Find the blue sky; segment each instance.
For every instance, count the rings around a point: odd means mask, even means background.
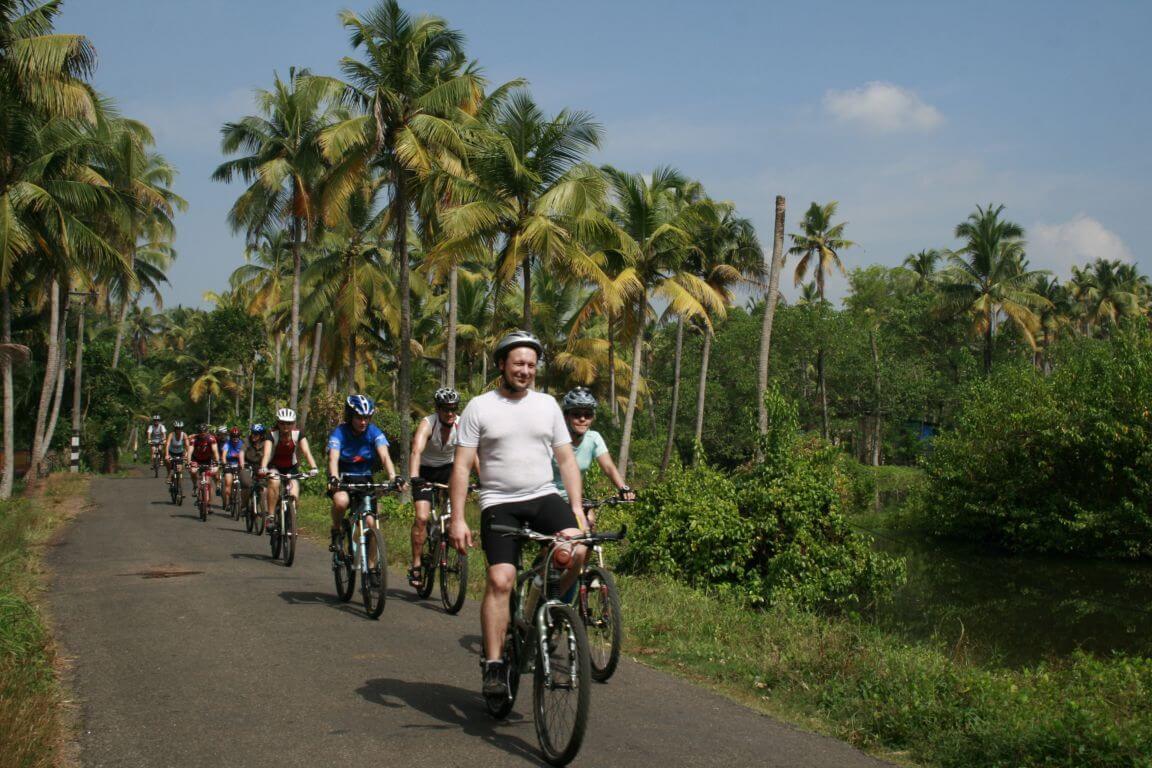
[[[842,253],[846,265],[898,264],[910,251],[955,245],[950,232],[979,203],[1005,203],[1008,216],[1026,227],[1032,264],[1066,278],[1069,266],[1096,256],[1129,260],[1152,272],[1152,218],[1144,211],[1152,193],[1152,60],[1144,38],[1152,25],[1152,3],[1140,2],[740,2],[495,0],[406,2],[409,12],[439,14],[467,36],[467,48],[493,83],[526,77],[538,101],[551,112],[566,107],[590,111],[604,127],[605,143],[593,160],[640,172],[668,164],[702,181],[712,197],[733,201],[770,243],[774,196],[787,196],[789,233],[811,201],[837,200],[855,248]],[[177,260],[165,301],[202,306],[203,291],[224,289],[227,274],[243,261],[243,242],[226,227],[225,215],[240,189],[208,180],[219,161],[219,127],[251,111],[250,94],[293,65],[336,75],[340,58],[351,53],[337,13],[368,9],[370,2],[328,3],[315,0],[67,0],[58,29],[89,35],[100,55],[95,85],[118,102],[124,113],[152,125],[161,151],[181,170],[176,189],[191,205],[178,221]],[[846,281],[838,276],[829,283],[832,294],[841,296]]]

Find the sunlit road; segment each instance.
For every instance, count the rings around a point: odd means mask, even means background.
[[[92,485],[93,507],[80,514],[48,557],[54,573],[49,601],[63,654],[72,660],[71,684],[78,704],[82,765],[165,767],[386,765],[398,768],[539,764],[528,687],[506,723],[487,716],[479,692],[477,605],[469,603],[459,617],[444,615],[437,602],[418,601],[395,572],[382,620],[369,621],[356,603],[336,602],[327,551],[305,540],[291,569],[270,560],[267,540],[244,533],[242,525],[216,515],[200,523],[188,498],[180,508],[169,505],[162,479],[96,479]],[[841,743],[793,729],[691,685],[625,660],[610,684],[594,686],[588,734],[575,766],[880,766],[878,762]]]

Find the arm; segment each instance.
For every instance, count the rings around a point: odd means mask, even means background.
[[[571,443],[566,443],[553,447],[554,454],[564,486],[568,493],[570,504],[577,523],[581,530],[588,530],[588,524],[583,509],[583,495],[582,479]]]
[[[238,462],[240,470],[243,471],[245,468],[245,459],[246,445],[242,442],[238,457]]]
[[[472,535],[465,518],[465,509],[470,468],[477,462],[478,448],[458,445],[455,450],[453,469],[449,484],[449,496],[452,508],[449,532],[451,541],[458,551],[465,553],[472,545]]]
[[[422,419],[414,435],[409,465],[409,475],[418,475],[421,464],[422,454],[427,444],[431,431],[431,425]]]
[[[261,471],[266,470],[270,462],[273,451],[273,441],[270,439],[266,439],[263,444],[263,454],[260,466]]]
[[[394,479],[398,476],[387,445],[381,445],[377,447],[377,454],[386,473],[390,479]]]
[[[340,451],[339,447],[333,446],[328,448],[328,477],[339,477],[339,463]]]
[[[609,453],[605,453],[597,458],[597,462],[604,473],[613,483],[616,488],[621,491],[628,486],[625,483]],[[635,496],[634,492],[629,491],[623,495],[627,496],[629,495],[633,498],[627,500],[634,500]]]
[[[216,442],[214,440],[211,444],[212,448],[213,458],[214,463],[218,465],[222,464],[221,459],[220,445]]]
[[[306,458],[313,471],[318,471],[316,462],[312,454],[306,437],[301,436],[299,446]]]

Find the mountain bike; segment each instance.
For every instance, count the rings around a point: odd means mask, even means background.
[[[468,577],[468,556],[459,552],[448,542],[448,528],[451,517],[451,504],[448,494],[449,485],[413,478],[413,484],[432,488],[434,493],[431,513],[426,525],[426,535],[420,557],[420,585],[416,591],[421,598],[428,598],[432,591],[436,574],[439,573],[441,602],[446,612],[453,615],[460,611],[466,598]],[[469,485],[469,492],[476,490],[478,485]]]
[[[252,488],[247,502],[244,506],[244,513],[246,530],[258,536],[263,535],[266,519],[266,500],[265,496],[266,480],[256,475],[256,471],[252,469]]]
[[[492,716],[502,720],[511,712],[518,690],[520,676],[531,671],[533,675],[533,710],[536,733],[546,761],[553,765],[567,765],[578,753],[585,733],[590,706],[591,671],[584,623],[570,605],[541,593],[553,570],[554,547],[550,546],[544,556],[530,568],[519,572],[515,588],[510,595],[510,619],[502,654],[509,693],[496,696],[485,695],[485,705]],[[552,546],[560,538],[555,535],[546,535],[527,529],[492,524],[491,533],[509,536],[523,542],[532,541]],[[621,534],[590,532],[573,537],[568,541],[589,545],[621,538]]]
[[[183,458],[174,457],[169,460],[172,462],[172,474],[168,484],[170,496],[173,504],[178,506],[182,505],[184,498],[182,480],[183,466],[184,462]]]
[[[151,467],[154,473],[154,477],[158,478],[161,463],[162,444],[158,443],[151,443]]]
[[[618,664],[622,640],[622,618],[619,596],[612,573],[605,565],[602,544],[598,542],[590,547],[591,553],[595,555],[595,564],[590,557],[586,557],[579,577],[574,606],[584,624],[589,643],[589,654],[592,671],[592,678],[598,682],[606,682],[613,674]],[[612,506],[631,502],[613,496],[597,501],[584,499],[583,506],[586,513],[602,506]]]
[[[384,483],[342,481],[335,485],[336,490],[348,492],[350,499],[349,509],[342,523],[341,533],[331,559],[337,594],[341,602],[348,602],[354,593],[357,572],[360,576],[361,594],[365,611],[370,618],[377,619],[383,611],[386,599],[387,573],[386,545],[378,527],[379,514],[374,501],[379,494],[399,491],[400,486],[394,482]],[[367,523],[369,517],[374,518],[372,524]]]
[[[302,473],[278,473],[281,480],[281,491],[275,515],[268,531],[270,540],[271,555],[273,559],[281,559],[285,567],[290,567],[294,561],[297,537],[297,501],[288,493],[291,480],[302,480],[315,476],[316,471]]]
[[[222,477],[221,479],[222,487],[230,484],[229,497],[227,503],[222,502],[222,512],[229,514],[233,520],[238,520],[240,516],[240,503],[239,499],[240,493],[239,475],[240,469],[238,465],[232,464],[227,464],[222,469]],[[230,474],[232,479],[227,478]]]
[[[191,465],[192,470],[201,469],[197,474],[197,483],[196,496],[200,519],[203,523],[211,512],[210,508],[212,489],[212,477],[216,470],[215,463],[200,465],[194,462]]]

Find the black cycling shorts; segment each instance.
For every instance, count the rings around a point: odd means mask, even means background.
[[[445,484],[449,483],[454,465],[450,463],[446,465],[436,467],[424,465],[420,465],[419,477],[433,482]],[[433,502],[435,489],[429,486],[423,486],[413,490],[413,501]]]
[[[518,563],[520,542],[514,538],[490,532],[490,525],[497,524],[518,527],[525,522],[534,531],[545,534],[551,534],[562,530],[578,528],[578,524],[570,505],[557,494],[553,493],[525,501],[495,505],[481,511],[481,541],[489,566],[502,563],[514,564]]]

